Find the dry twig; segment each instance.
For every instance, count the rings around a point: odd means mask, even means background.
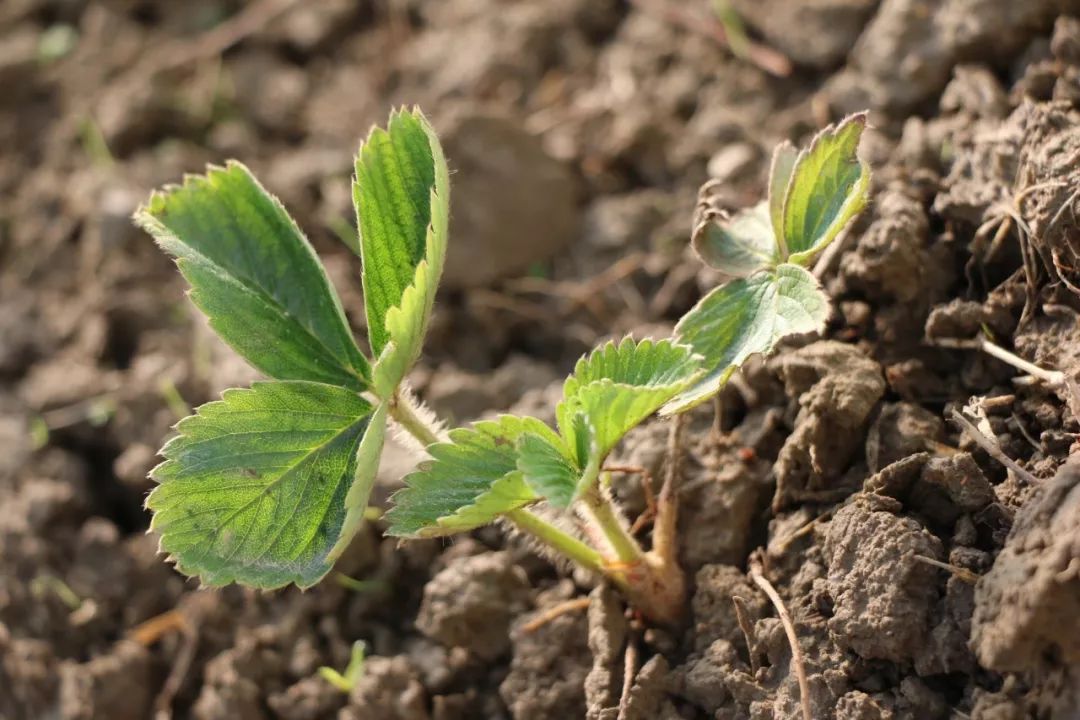
[[[790,544],[797,539],[804,536],[809,533],[822,521],[826,519],[837,509],[834,507],[828,509],[804,524],[769,547],[769,553],[773,555],[780,555],[785,552]]]
[[[794,625],[783,601],[771,583],[761,572],[760,567],[751,567],[750,577],[766,594],[776,609],[788,639],[792,652],[792,661],[800,689],[800,702],[804,720],[813,720],[809,697],[809,689],[803,657],[795,630]]]
[[[526,633],[532,633],[561,616],[573,612],[587,610],[591,601],[587,597],[571,599],[557,604],[547,609],[531,620],[522,626],[522,631]]]
[[[629,707],[630,696],[637,670],[637,657],[638,653],[636,645],[632,639],[628,642],[624,657],[624,665],[623,684],[619,704],[617,720],[625,720]]]
[[[752,623],[750,621],[746,600],[742,597],[732,595],[732,600],[738,624],[744,635],[747,644],[752,676],[756,677],[759,666],[757,660],[758,657],[756,637]]]
[[[154,720],[170,720],[173,714],[172,705],[190,669],[198,648],[199,634],[197,625],[188,623],[183,630],[183,640],[169,673],[154,701]]]
[[[962,340],[947,338],[934,339],[933,343],[938,346],[948,348],[979,350],[1047,384],[1053,389],[1063,391],[1070,410],[1076,417],[1080,418],[1080,388],[1074,379],[1061,370],[1050,370],[1037,365],[996,344],[981,335],[971,340]]]
[[[653,533],[653,551],[663,563],[676,563],[677,541],[676,535],[678,514],[677,489],[682,446],[681,439],[686,416],[681,414],[672,418],[670,427],[667,452],[668,456],[664,480],[659,495]]]
[[[962,580],[971,584],[977,583],[979,576],[970,570],[958,566],[921,555],[916,554],[912,556],[915,560],[934,567],[945,570],[950,572]]]
[[[1005,454],[994,440],[988,437],[973,423],[959,411],[952,409],[951,414],[953,419],[978,445],[992,457],[1019,477],[1030,484],[1039,484],[1038,479]]]
[[[647,508],[631,525],[630,532],[633,536],[655,518],[657,513],[657,502],[653,486],[653,479],[652,474],[648,469],[641,466],[612,465],[601,468],[605,472],[616,472],[626,474],[638,474],[641,478],[641,486]]]

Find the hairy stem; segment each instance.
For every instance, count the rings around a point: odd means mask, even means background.
[[[643,552],[639,544],[630,534],[622,519],[610,499],[595,486],[583,495],[582,499],[590,518],[603,534],[616,558],[620,563],[631,564],[641,563],[643,556]]]
[[[581,499],[592,526],[600,530],[615,557],[605,565],[603,574],[623,590],[631,604],[652,620],[667,625],[677,625],[682,619],[685,601],[685,579],[682,571],[673,557],[662,556],[655,551],[645,552],[629,532],[611,500],[595,485]]]
[[[681,620],[685,597],[685,578],[673,556],[673,542],[667,537],[660,541],[660,552],[645,553],[629,531],[624,520],[610,499],[599,487],[600,461],[589,462],[578,487],[587,488],[579,500],[584,506],[587,533],[597,546],[608,546],[604,553],[560,529],[528,509],[518,508],[502,515],[519,529],[577,564],[610,580],[646,616],[658,622],[674,626]],[[444,435],[437,420],[407,393],[399,391],[390,402],[390,414],[396,422],[424,446],[442,441]],[[669,508],[660,523],[662,534],[672,534],[675,519],[673,508]],[[668,504],[673,505],[674,497],[668,497]],[[669,482],[668,495],[673,494]]]
[[[425,419],[418,410],[418,406],[410,393],[399,391],[390,403],[390,416],[425,447],[438,442],[442,440],[442,434],[437,422],[432,419]]]
[[[545,520],[535,513],[524,508],[517,508],[503,515],[520,530],[536,538],[559,553],[591,571],[607,576],[602,556],[596,550]]]

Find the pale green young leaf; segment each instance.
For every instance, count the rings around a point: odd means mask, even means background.
[[[150,474],[158,484],[146,502],[154,514],[150,528],[161,535],[161,549],[174,558],[181,573],[199,576],[206,585],[216,586],[236,582],[266,589],[293,583],[306,587],[315,584],[332,567],[332,550],[338,542],[347,518],[346,498],[357,472],[357,452],[372,415],[373,406],[348,389],[318,383],[292,381],[257,383],[249,389],[226,390],[221,401],[206,404],[176,426],[179,434],[161,450],[166,459]]]
[[[468,429],[462,428],[449,431],[449,441],[430,445],[427,450],[431,457],[405,478],[406,486],[392,497],[393,506],[385,516],[390,525],[388,534],[402,537],[431,537],[451,534],[487,524],[503,513],[541,499],[527,484],[517,468],[517,441],[527,433],[555,438],[553,431],[537,419],[502,416],[495,420],[478,422]]]
[[[754,207],[740,211],[729,219],[717,218],[704,223],[697,227],[692,238],[692,246],[703,262],[731,277],[745,277],[775,263],[775,243],[772,226],[770,222],[768,202],[763,201]]]
[[[717,394],[733,372],[753,354],[770,352],[780,339],[788,335],[822,330],[830,312],[829,299],[811,273],[796,265],[782,264],[774,270],[763,271],[748,278],[734,280],[710,292],[679,321],[674,336],[704,358],[705,374],[663,408],[662,414],[672,414],[689,410]]]
[[[530,432],[521,437],[518,443],[517,467],[521,471],[526,482],[535,492],[556,507],[566,507],[572,502],[578,481],[582,472],[573,459],[573,454],[563,446],[561,439],[554,435],[547,437]]]
[[[789,254],[783,234],[783,208],[788,189],[798,156],[798,149],[788,140],[784,140],[775,148],[770,168],[767,203],[770,227],[774,238],[773,257],[784,258]]]
[[[573,459],[580,469],[602,461],[626,433],[691,384],[701,373],[700,359],[689,347],[667,340],[655,341],[648,339],[639,342],[627,337],[618,344],[610,342],[579,360],[573,373],[564,383],[564,398],[555,411],[565,447],[573,451]],[[579,482],[575,497],[585,490]]]
[[[783,237],[788,251],[787,262],[805,266],[838,235],[843,228],[864,208],[868,200],[870,168],[856,153],[867,119],[865,112],[848,117],[836,126],[831,126],[820,132],[806,149],[800,151],[791,175],[783,205]]]
[[[366,389],[371,369],[352,338],[340,303],[314,251],[277,199],[268,194],[244,166],[231,161],[225,168],[211,168],[205,176],[189,176],[184,183],[155,193],[134,218],[172,256],[191,287],[191,299],[207,316],[216,333],[259,370],[276,379],[323,382],[361,390]]]
[[[379,397],[389,397],[418,357],[429,320],[445,257],[449,212],[449,173],[437,136],[419,110],[392,112],[387,129],[374,128],[359,151],[353,193],[357,213],[363,266],[363,282],[370,342],[377,359],[373,381]]]

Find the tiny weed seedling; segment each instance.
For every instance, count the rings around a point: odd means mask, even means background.
[[[366,644],[359,640],[353,643],[350,654],[350,659],[343,674],[332,667],[325,666],[319,667],[317,671],[320,676],[333,687],[344,694],[350,694],[356,683],[363,675],[366,656]]]
[[[860,114],[820,133],[805,151],[781,144],[774,157],[767,201],[730,219],[714,212],[695,231],[694,246],[704,260],[734,278],[710,293],[679,322],[673,339],[610,342],[581,358],[565,384],[555,429],[534,418],[506,415],[447,432],[412,396],[403,381],[419,357],[444,262],[449,211],[449,173],[437,137],[419,110],[394,112],[385,130],[374,128],[358,153],[353,191],[360,234],[339,233],[361,260],[370,357],[362,352],[349,330],[340,302],[312,248],[279,202],[265,191],[244,166],[233,162],[155,194],[135,217],[170,255],[191,286],[191,298],[223,340],[272,380],[229,391],[180,422],[152,476],[158,484],[147,500],[162,547],[181,571],[214,586],[237,582],[261,588],[313,585],[326,575],[363,520],[389,421],[395,423],[425,446],[429,456],[408,476],[386,516],[390,535],[406,538],[433,537],[468,531],[501,518],[557,553],[611,580],[644,615],[659,623],[677,623],[685,603],[684,579],[675,557],[675,500],[670,492],[661,491],[651,551],[643,549],[610,499],[604,461],[626,433],[652,415],[681,413],[713,397],[749,355],[768,352],[785,335],[820,329],[828,316],[829,299],[805,267],[865,205],[870,171],[855,155],[865,118]]]

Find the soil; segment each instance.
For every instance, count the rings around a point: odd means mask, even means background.
[[[754,558],[784,600],[800,640],[813,718],[1050,720],[1080,718],[1080,466],[1074,461],[1080,405],[1069,385],[1038,381],[963,343],[981,337],[1080,381],[1080,5],[1074,0],[732,0],[752,40],[785,58],[792,72],[783,78],[729,52],[707,2],[589,0],[295,1],[7,0],[0,6],[0,646],[0,719],[352,720],[802,718],[793,653],[773,605],[747,574]],[[837,308],[823,338],[798,338],[742,371],[713,406],[692,415],[681,446],[680,553],[692,587],[682,628],[647,627],[612,590],[496,527],[450,542],[396,543],[367,525],[328,579],[310,591],[203,590],[162,561],[142,507],[157,449],[181,414],[256,375],[214,337],[186,300],[180,275],[128,218],[150,189],[232,156],[243,160],[283,199],[320,251],[357,331],[364,323],[357,263],[335,235],[352,232],[349,178],[357,141],[395,105],[419,103],[444,135],[457,189],[446,278],[424,360],[411,379],[422,398],[457,423],[507,409],[550,419],[561,378],[581,353],[607,337],[661,335],[717,280],[686,248],[697,188],[710,177],[721,180],[722,201],[736,208],[760,199],[771,148],[858,109],[872,110],[863,149],[874,170],[873,204],[817,269]],[[662,477],[669,426],[656,419],[631,434],[616,454]],[[365,672],[350,694],[333,689],[317,668],[344,668],[355,639],[367,643]],[[415,458],[409,446],[388,448],[375,498],[383,503]],[[1022,470],[1008,470],[951,420],[974,400],[982,433]],[[640,476],[617,476],[614,491],[629,516],[645,510]],[[550,621],[529,625],[565,601],[588,597]]]

